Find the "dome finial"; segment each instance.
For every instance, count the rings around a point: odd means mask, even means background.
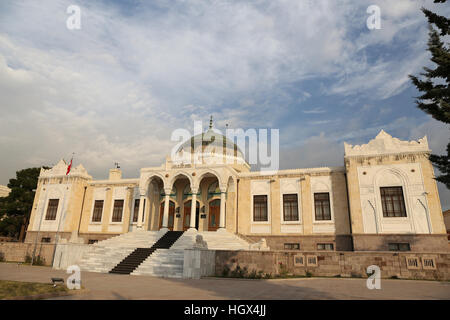
[[[210,119],[209,129],[212,129],[213,125],[213,117],[211,114]]]

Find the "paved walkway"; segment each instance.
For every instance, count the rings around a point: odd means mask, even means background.
[[[277,299],[287,300],[292,299],[432,299],[450,299],[450,282],[398,280],[382,279],[380,290],[367,290],[365,279],[316,278],[268,280],[248,280],[209,278],[197,280],[189,279],[166,279],[143,276],[120,275],[82,272],[82,285],[88,289],[87,293],[58,298],[63,299],[157,299],[171,300],[186,299],[192,300],[199,299],[203,300],[212,299],[248,299],[252,300]],[[50,277],[61,277],[66,279],[69,275],[64,271],[54,270],[48,267],[26,266],[8,263],[0,263],[0,280],[10,280],[34,282],[50,282]]]

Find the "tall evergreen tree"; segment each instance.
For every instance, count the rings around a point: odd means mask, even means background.
[[[16,172],[16,178],[10,179],[8,185],[11,190],[10,194],[6,197],[0,199],[0,235],[11,236],[23,241],[24,232],[28,224],[31,212],[35,194],[35,190],[37,187],[37,183],[41,168],[28,168]],[[49,167],[43,167],[47,169]]]
[[[417,97],[416,103],[418,108],[431,115],[434,119],[450,124],[450,52],[449,43],[444,43],[441,37],[450,36],[450,22],[449,18],[434,13],[427,9],[421,8],[427,18],[430,25],[429,39],[428,44],[428,50],[431,54],[431,60],[437,66],[433,69],[424,66],[424,72],[419,74],[424,78],[420,79],[416,76],[410,75],[412,81],[419,91],[423,93],[421,96]],[[445,184],[448,189],[450,189],[450,140],[447,146],[447,155],[431,155],[430,160],[439,170],[442,174],[435,179]],[[435,3],[445,3],[447,0],[434,0]]]

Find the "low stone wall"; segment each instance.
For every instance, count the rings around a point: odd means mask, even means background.
[[[411,252],[445,252],[448,248],[448,240],[446,234],[391,234],[387,235],[383,234],[353,234],[354,251],[389,251],[389,243],[409,243]]]
[[[4,242],[0,242],[0,253],[2,253],[6,261],[17,262],[24,262],[27,255],[32,256],[36,244],[30,243],[24,243]],[[38,243],[36,246],[35,256],[40,256],[44,261],[44,265],[51,265],[52,263],[53,255],[55,247],[54,244]]]
[[[61,269],[66,270],[70,265],[75,265],[81,261],[82,255],[91,247],[86,244],[64,243],[66,244],[58,244],[56,248],[54,261],[53,268],[56,269]]]
[[[37,237],[38,237],[37,241],[38,243],[42,242],[43,237],[44,238],[49,238],[49,243],[54,243],[55,239],[56,232],[40,231],[41,232],[33,231],[27,231],[25,239],[25,243],[35,243]],[[69,232],[59,232],[58,234],[58,238],[61,239],[66,239],[66,240],[70,239],[71,233]]]
[[[215,257],[215,274],[220,276],[225,267],[233,271],[238,264],[241,268],[247,267],[249,272],[253,270],[276,275],[285,269],[288,274],[299,275],[304,275],[308,273],[313,276],[346,277],[367,277],[367,266],[374,265],[380,266],[382,279],[394,277],[406,279],[450,280],[450,253],[416,253],[410,252],[406,253],[394,252],[312,252],[242,251],[227,251],[217,250]]]
[[[215,250],[191,249],[185,249],[184,252],[183,275],[183,278],[195,279],[199,279],[204,276],[213,276],[215,273]]]

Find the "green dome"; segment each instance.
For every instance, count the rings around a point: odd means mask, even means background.
[[[223,150],[223,154],[232,154],[236,157],[243,158],[243,154],[235,143],[223,135],[211,128],[209,128],[206,132],[196,135],[192,137],[181,145],[176,152],[178,153],[182,151],[191,153],[198,152],[203,152],[206,147],[212,148],[217,147],[219,152],[216,153],[220,154],[220,150]],[[200,147],[201,145],[201,150],[198,150]],[[198,149],[196,150],[194,148]]]

